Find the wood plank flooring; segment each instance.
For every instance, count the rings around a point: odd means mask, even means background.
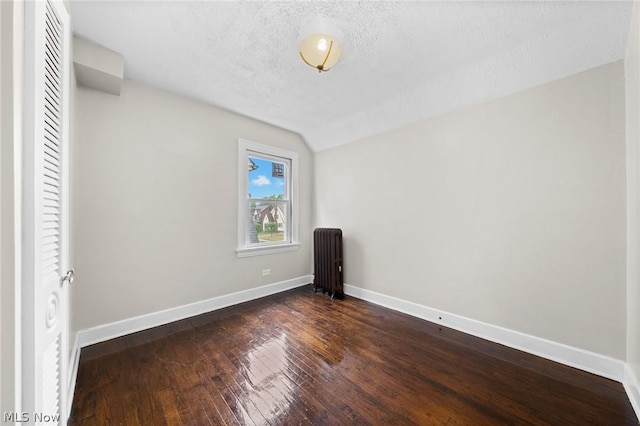
[[[335,302],[307,286],[88,347],[82,350],[70,424],[75,425],[367,425],[521,425],[639,425],[621,384],[353,298]]]

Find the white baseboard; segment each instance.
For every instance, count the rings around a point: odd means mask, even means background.
[[[470,334],[494,342],[548,359],[604,377],[620,382],[624,380],[625,363],[620,360],[599,354],[501,327],[425,306],[351,285],[345,284],[344,288],[346,294],[416,317]]]
[[[625,367],[625,373],[624,378],[623,385],[636,414],[637,417],[640,421],[640,380],[636,374],[635,375],[631,368],[628,364]]]
[[[78,332],[78,344],[80,348],[115,338],[201,314],[284,291],[305,285],[313,282],[313,276],[309,275],[250,289],[164,310],[86,329]]]

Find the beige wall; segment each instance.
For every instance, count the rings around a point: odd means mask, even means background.
[[[120,97],[78,87],[75,100],[75,124],[73,148],[73,253],[77,276],[72,295],[75,329],[83,329],[309,274],[311,270],[310,227],[311,154],[299,135],[244,117],[183,98],[125,79]],[[239,259],[235,253],[237,230],[237,141],[238,137],[298,152],[300,164],[300,223],[301,249],[294,252]],[[261,277],[261,270],[271,268],[271,276]]]
[[[507,97],[315,154],[315,225],[343,227],[345,250],[345,282],[359,287],[624,360],[625,356],[625,196],[624,69],[620,61]]]
[[[634,373],[637,381],[640,382],[640,198],[640,92],[640,5],[636,2],[633,7],[632,23],[628,40],[625,62],[626,96],[626,130],[627,152],[627,197],[628,201],[627,212],[627,245],[628,249],[627,260],[627,361]]]

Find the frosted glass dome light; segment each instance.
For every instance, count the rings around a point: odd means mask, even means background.
[[[325,72],[332,68],[339,59],[342,53],[342,33],[325,19],[321,17],[317,17],[306,25],[305,30],[301,31],[300,56],[305,63],[321,72]]]

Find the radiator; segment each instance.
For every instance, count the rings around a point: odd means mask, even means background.
[[[315,228],[314,233],[314,291],[321,291],[328,294],[333,298],[344,298],[343,285],[343,266],[342,233],[341,229],[333,228]]]

